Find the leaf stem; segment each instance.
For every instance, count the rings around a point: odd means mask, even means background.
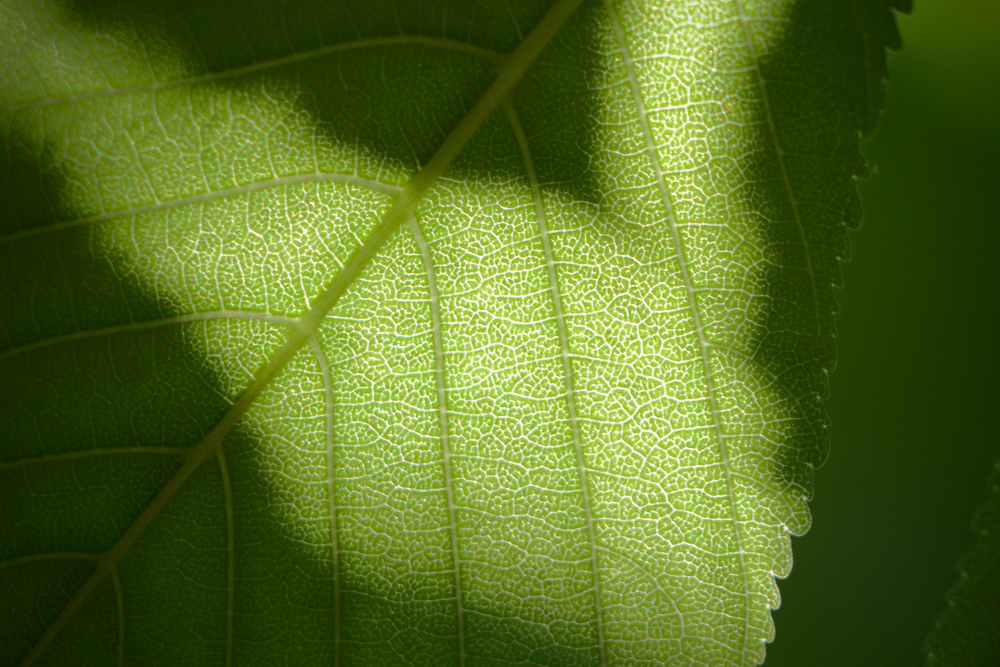
[[[293,328],[287,340],[211,430],[185,454],[183,463],[120,538],[98,558],[95,569],[64,607],[20,663],[23,667],[32,666],[80,608],[115,569],[122,558],[178,490],[202,464],[219,450],[225,437],[263,391],[312,336],[328,313],[403,222],[411,216],[417,204],[485,122],[504,102],[530,66],[583,0],[557,0],[517,48],[502,60],[495,80],[453,129],[427,163],[410,179],[390,209],[361,246],[350,257],[342,269]]]

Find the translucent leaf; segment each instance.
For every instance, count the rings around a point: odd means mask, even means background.
[[[890,12],[881,2],[766,3],[492,2],[196,2],[7,3],[0,10],[0,118],[4,126],[0,216],[0,661],[280,664],[752,664],[762,662],[779,596],[775,580],[791,571],[790,535],[807,531],[811,473],[827,452],[822,396],[833,359],[834,292],[850,226],[857,223],[858,130],[872,128],[881,101],[885,46],[897,42]]]
[[[997,573],[1000,568],[1000,464],[992,472],[989,482],[989,496],[977,511],[973,519],[973,526],[978,534],[976,540],[959,564],[960,578],[948,595],[948,606],[939,618],[925,644],[928,666],[985,666],[997,664],[1000,659],[1000,578]]]

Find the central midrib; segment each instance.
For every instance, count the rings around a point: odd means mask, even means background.
[[[292,329],[289,337],[215,426],[187,453],[181,466],[109,549],[99,556],[94,572],[87,578],[31,648],[20,664],[27,666],[35,662],[109,575],[166,504],[205,461],[217,454],[224,439],[262,392],[308,341],[312,339],[325,317],[404,221],[412,217],[416,206],[484,123],[506,100],[523,75],[583,0],[557,0],[523,41],[504,60],[494,81],[456,125],[429,160],[405,186],[393,205],[362,245],[351,256],[336,276]]]

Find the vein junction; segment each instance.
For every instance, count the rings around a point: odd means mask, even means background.
[[[299,318],[287,340],[254,379],[246,390],[202,440],[185,453],[182,465],[116,542],[99,557],[96,568],[56,617],[23,660],[22,665],[33,664],[107,577],[112,574],[120,560],[179,489],[204,462],[216,455],[228,433],[273,379],[312,337],[327,314],[400,226],[412,217],[416,206],[483,124],[506,100],[523,75],[583,0],[557,0],[517,48],[505,58],[493,83],[457,124],[431,158],[405,186],[392,207],[361,246],[350,257],[343,268],[305,314]]]

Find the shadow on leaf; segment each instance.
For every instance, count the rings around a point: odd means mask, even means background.
[[[754,338],[756,345],[753,358],[796,403],[798,416],[788,433],[787,444],[775,452],[772,475],[810,500],[813,492],[812,470],[824,463],[829,449],[826,413],[821,401],[828,395],[828,374],[835,366],[835,288],[842,285],[840,262],[850,259],[848,232],[860,225],[861,213],[855,181],[868,173],[858,149],[858,134],[871,131],[881,110],[886,72],[885,49],[900,46],[890,3],[844,1],[795,4],[776,48],[760,64],[759,76],[765,84],[758,106],[758,143],[752,169],[755,198],[763,202],[760,212],[769,222],[765,225],[770,266],[765,278],[768,305]],[[788,522],[792,534],[802,534],[809,528],[809,518]]]
[[[0,354],[4,465],[3,508],[5,576],[11,583],[0,661],[13,662],[23,656],[90,572],[90,563],[111,546],[179,465],[180,456],[209,430],[249,378],[205,352],[208,329],[232,327],[228,337],[261,342],[258,358],[268,358],[285,334],[280,322],[183,318],[191,313],[161,294],[103,244],[100,228],[121,219],[53,230],[1,242],[5,342]],[[221,456],[204,465],[174,496],[101,587],[63,629],[43,657],[54,663],[77,661],[82,654],[109,661],[122,653],[128,661],[216,663],[225,660],[230,626],[234,662],[321,664],[334,659],[364,663],[386,646],[402,660],[440,664],[458,655],[451,572],[441,572],[440,588],[413,587],[386,579],[336,578],[327,525],[303,535],[289,517],[317,509],[303,506],[269,478],[290,462],[272,458],[281,435],[260,430],[252,414],[226,438]],[[264,90],[293,90],[317,122],[318,132],[409,171],[424,160],[493,76],[493,64],[462,53],[407,46],[364,49],[336,56],[337,67],[305,61],[264,71],[258,81]],[[366,25],[348,13],[320,19],[328,4],[301,5],[267,17],[256,3],[175,5],[97,2],[77,8],[82,21],[96,31],[140,33],[152,53],[181,52],[201,71],[219,72],[365,35],[399,35],[434,13],[425,7],[411,19],[388,11]],[[518,95],[547,95],[559,104],[529,108],[535,119],[539,174],[585,198],[595,196],[587,177],[592,114],[587,113],[587,68],[576,59],[568,77],[557,58],[533,71]],[[80,218],[59,165],[17,147],[15,134],[0,179],[15,184],[0,232],[17,232]],[[591,650],[554,646],[546,625],[513,618],[484,620],[478,646],[546,664],[578,664]],[[523,159],[505,140],[509,155],[473,150],[453,167],[455,174],[487,179],[524,178]],[[505,35],[494,35],[481,47],[506,50],[546,7],[529,2]],[[452,16],[468,24],[441,23],[441,33],[466,38],[496,16],[480,9]],[[327,472],[325,450],[299,452],[306,461],[298,472]],[[364,98],[371,78],[378,78],[392,104]],[[211,84],[241,88],[241,77],[218,77]],[[576,23],[567,33],[584,40],[587,27]]]

